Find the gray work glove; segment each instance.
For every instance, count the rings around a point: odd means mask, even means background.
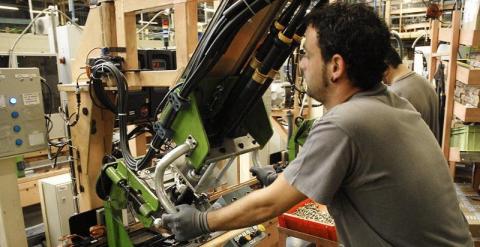
[[[193,206],[185,204],[177,206],[176,205],[177,213],[170,214],[166,214],[162,215],[162,219],[163,225],[168,227],[172,232],[174,234],[177,241],[186,241],[208,233],[210,232],[207,221],[207,212],[202,212],[197,209]]]
[[[267,186],[268,186],[274,182],[278,175],[273,167],[274,166],[266,165],[268,166],[257,167],[253,167],[249,169],[253,176],[254,176],[259,180],[262,185]]]

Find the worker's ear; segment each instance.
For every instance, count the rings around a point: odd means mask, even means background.
[[[335,83],[336,82],[345,75],[346,75],[346,66],[345,61],[342,56],[338,54],[334,54],[331,59],[330,62],[330,72],[331,77],[330,80]]]

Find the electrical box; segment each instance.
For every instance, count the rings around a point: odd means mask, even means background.
[[[70,234],[69,222],[69,218],[75,214],[71,178],[69,174],[65,174],[40,180],[38,180],[41,198],[41,203],[43,219],[45,227],[45,231],[47,242],[47,246],[53,246],[51,247],[59,246],[62,242],[58,240],[61,237]]]
[[[45,149],[47,144],[42,93],[39,72],[38,68],[0,68],[0,157],[4,157],[14,155]]]

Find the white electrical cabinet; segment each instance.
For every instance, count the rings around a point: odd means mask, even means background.
[[[45,149],[47,144],[43,102],[40,78],[38,68],[0,68],[0,157],[4,157]]]
[[[47,246],[56,247],[62,242],[57,239],[63,236],[70,234],[69,221],[70,217],[75,214],[74,205],[74,200],[72,190],[72,184],[70,174],[65,174],[40,180],[39,181],[39,185],[41,201],[41,205],[47,243]]]

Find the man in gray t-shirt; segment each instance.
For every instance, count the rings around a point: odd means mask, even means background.
[[[300,62],[309,95],[324,105],[328,112],[314,124],[304,145],[298,156],[272,184],[248,195],[221,209],[202,212],[190,205],[179,205],[177,213],[163,215],[162,223],[171,229],[177,240],[187,240],[212,231],[236,229],[260,223],[277,216],[308,197],[327,206],[335,221],[340,242],[347,246],[473,246],[467,224],[459,208],[452,181],[440,148],[433,135],[421,117],[406,100],[388,91],[381,81],[385,68],[384,55],[389,45],[389,32],[384,22],[366,5],[336,3],[311,12],[306,21],[305,55]]]
[[[388,68],[384,75],[383,82],[389,86],[389,90],[408,100],[419,113],[430,128],[439,142],[440,142],[439,111],[439,106],[438,97],[432,84],[429,83],[425,78],[410,70],[407,66],[403,64],[399,55],[391,46],[388,52],[387,52],[385,61],[388,66]]]
[[[447,168],[447,164],[435,139],[420,116],[407,101],[388,91],[385,86],[381,84],[371,90],[355,94],[350,100],[334,107],[325,115],[315,123],[303,148],[299,155],[284,171],[285,179],[293,186],[308,197],[327,206],[336,223],[339,237],[346,246],[466,246],[471,245],[467,227],[458,205],[455,192]]]

